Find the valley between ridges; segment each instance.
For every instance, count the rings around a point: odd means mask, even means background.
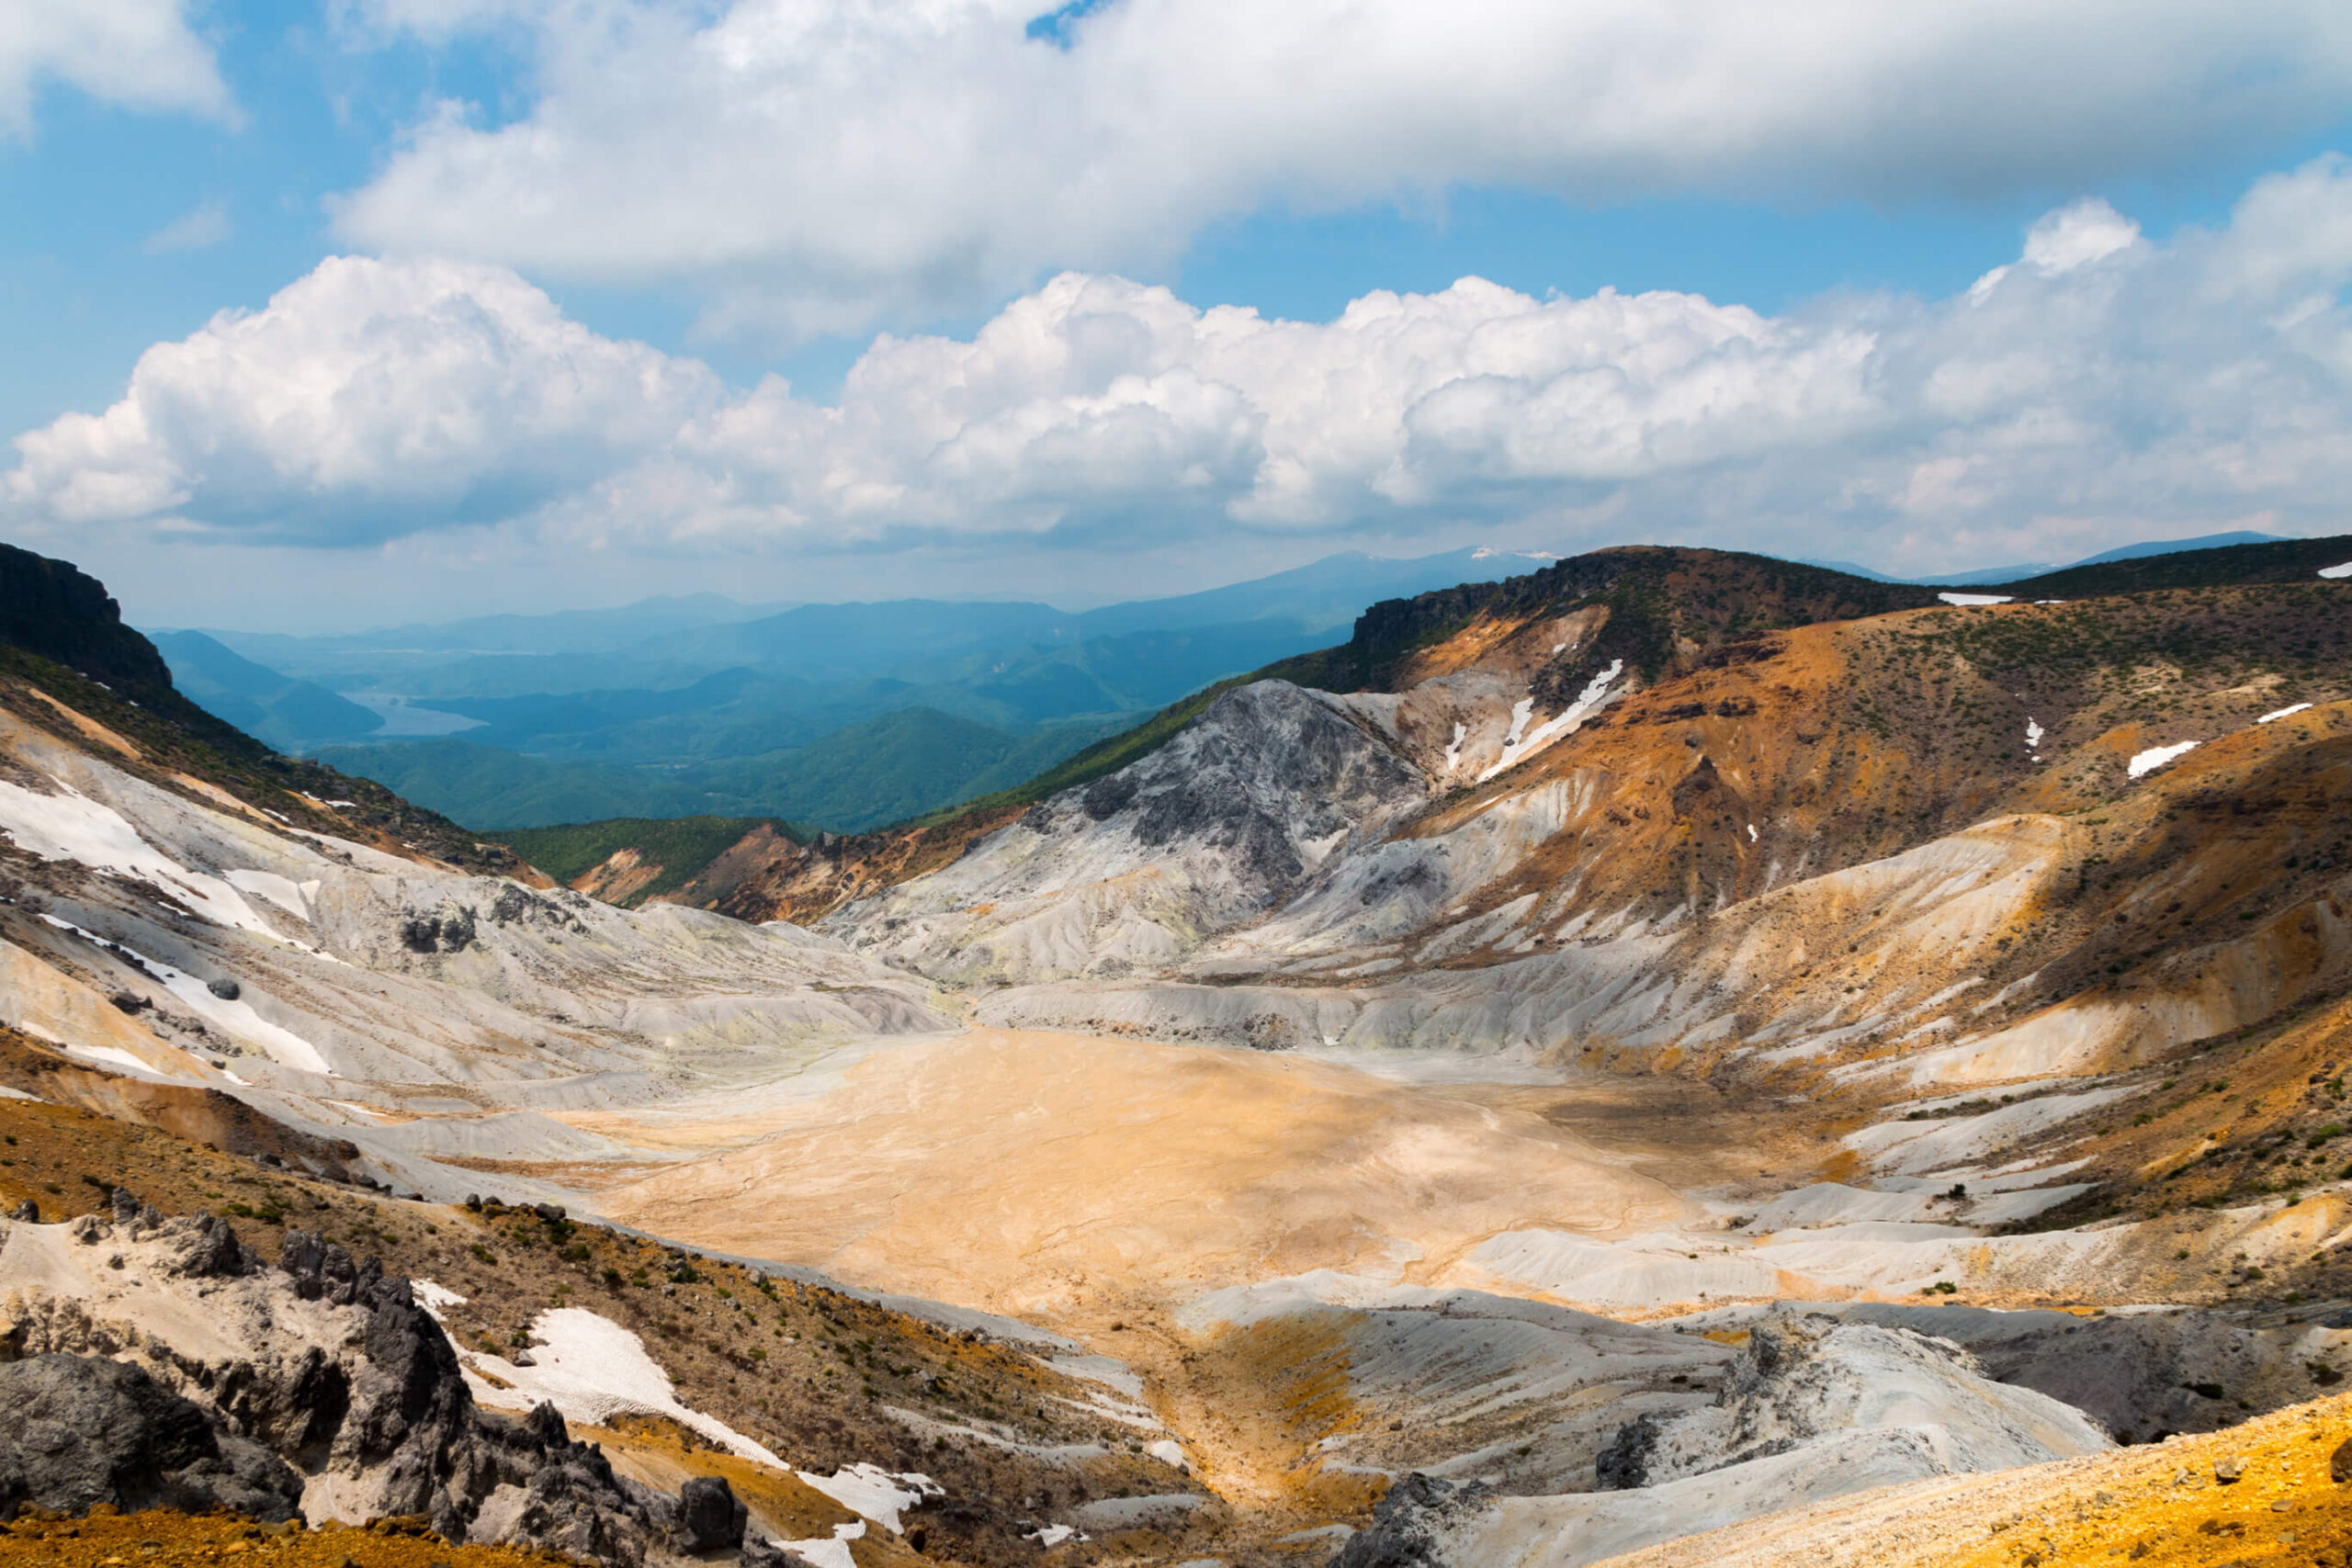
[[[288,1195],[337,1213],[355,1179],[422,1195],[360,1227],[434,1287],[486,1400],[588,1303],[658,1351],[691,1411],[825,1467],[944,1471],[971,1562],[1046,1551],[1272,1562],[1329,1548],[1399,1473],[1484,1482],[1548,1521],[1520,1561],[1566,1568],[1625,1532],[1656,1487],[1706,1488],[1718,1522],[1920,1476],[2029,1464],[2307,1401],[2346,1375],[2345,1145],[2352,761],[2343,587],[2298,578],[1983,609],[1875,606],[1834,574],[1687,550],[1582,558],[1359,662],[1376,681],[1242,685],[1140,757],[806,912],[814,931],[479,876],[401,835],[397,807],[277,786],[141,701],[35,660],[2,689],[0,975],[18,1093],[181,1132],[255,1117]]]

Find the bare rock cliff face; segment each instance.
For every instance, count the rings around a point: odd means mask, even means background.
[[[1229,692],[1168,745],[1125,769],[1055,796],[975,844],[956,863],[842,911],[826,923],[859,947],[950,983],[1125,974],[1179,960],[1210,934],[1279,905],[1338,852],[1426,798],[1426,784],[1415,766],[1328,698],[1283,682],[1268,680]]]
[[[220,1507],[275,1523],[297,1513],[302,1483],[293,1469],[260,1443],[225,1432],[204,1409],[167,1390],[135,1364],[45,1352],[0,1366],[0,1404],[13,1417],[0,1432],[0,1511],[11,1514],[27,1503],[78,1516],[103,1503],[128,1510],[166,1506],[194,1511]]]

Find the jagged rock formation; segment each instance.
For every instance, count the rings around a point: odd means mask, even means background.
[[[265,1265],[213,1215],[167,1219],[118,1190],[112,1223],[91,1215],[62,1225],[9,1224],[0,1254],[0,1339],[14,1359],[0,1381],[29,1421],[0,1453],[0,1504],[23,1500],[74,1513],[103,1501],[121,1506],[228,1506],[266,1518],[418,1517],[448,1539],[520,1543],[631,1565],[738,1545],[745,1515],[722,1478],[697,1477],[674,1499],[617,1475],[597,1449],[571,1441],[560,1414],[543,1404],[519,1423],[478,1411],[445,1333],[416,1303],[408,1283],[307,1232],[289,1232],[280,1265]]]
[[[165,1506],[193,1512],[219,1507],[277,1523],[296,1515],[302,1481],[289,1466],[259,1443],[226,1431],[199,1406],[171,1393],[138,1366],[99,1358],[41,1353],[0,1365],[0,1403],[11,1418],[0,1430],[0,1516],[11,1517],[25,1504],[77,1516],[102,1503],[127,1510]]]
[[[2311,1401],[2343,1384],[2347,1373],[2334,1363],[2352,1314],[2340,1307],[2282,1314],[2259,1324],[2243,1314],[2167,1310],[2084,1316],[2060,1312],[2011,1312],[1858,1302],[1811,1308],[1845,1321],[1903,1327],[1961,1344],[1988,1378],[2038,1392],[2083,1413],[2120,1441],[2144,1443],[2226,1425],[2248,1408],[2265,1410]],[[1736,1312],[1715,1314],[1706,1321],[1729,1325]]]
[[[1332,1561],[1331,1568],[1446,1568],[1453,1560],[1447,1551],[1449,1533],[1491,1502],[1492,1491],[1478,1482],[1457,1484],[1417,1472],[1407,1475],[1389,1489],[1374,1509],[1370,1526],[1353,1536]]]

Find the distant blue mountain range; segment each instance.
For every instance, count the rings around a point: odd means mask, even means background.
[[[2276,541],[2283,536],[2251,531],[2240,530],[2175,540],[2152,541],[2121,547],[2073,561],[2023,563],[1930,576],[1895,577],[1850,561],[1804,559],[1804,564],[1820,566],[1880,581],[1898,581],[1955,586],[1992,585],[2009,582],[2066,568],[2203,549]]]
[[[1015,783],[1207,683],[1337,641],[1371,603],[1530,570],[1553,558],[1466,549],[1406,560],[1346,552],[1275,575],[1194,593],[1069,613],[1046,604],[939,601],[744,605],[717,595],[650,599],[614,609],[489,616],[319,637],[211,630],[158,633],[154,638],[191,698],[281,749],[311,752],[476,827],[498,829],[611,816],[772,815],[840,829],[873,826]]]
[[[1342,640],[1355,617],[1374,602],[1532,571],[1553,556],[1465,549],[1403,560],[1342,553],[1282,573],[1191,594],[1068,612],[1045,604],[911,600],[856,604],[742,604],[716,594],[655,598],[612,609],[494,615],[318,637],[197,629],[152,634],[183,691],[209,710],[284,750],[312,753],[481,830],[620,817],[768,816],[847,831],[898,820],[1017,783],[1208,683]],[[2272,536],[2240,532],[2127,547],[2089,558],[2102,561],[2267,540]],[[1939,577],[1954,586],[2007,581],[2048,568],[2026,564]],[[1850,562],[1814,563],[1883,581],[1899,581]]]

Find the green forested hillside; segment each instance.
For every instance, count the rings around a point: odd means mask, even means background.
[[[1033,777],[1127,721],[1119,717],[1047,726],[1019,734],[925,707],[899,709],[797,746],[757,754],[639,766],[528,755],[458,738],[322,748],[316,755],[334,767],[364,776],[486,832],[629,818],[770,817],[838,831],[854,831],[913,818]]]
[[[776,818],[703,816],[675,818],[620,818],[509,831],[504,841],[537,868],[567,885],[622,849],[636,849],[643,859],[665,867],[664,874],[641,891],[648,896],[670,891],[750,832],[763,825],[797,840],[803,836],[789,824]]]

